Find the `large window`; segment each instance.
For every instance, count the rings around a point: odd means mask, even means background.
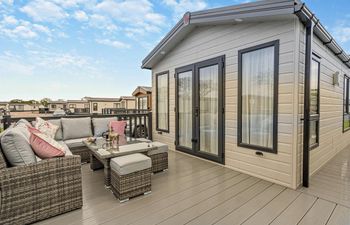
[[[279,48],[279,40],[271,42],[239,51],[239,68],[238,107],[238,146],[269,152],[277,153],[277,137],[278,83]]]
[[[169,130],[169,104],[168,100],[169,96],[169,75],[168,70],[167,72],[163,72],[156,75],[156,114],[157,112],[156,120],[157,130],[160,131],[168,132]]]
[[[343,92],[344,98],[343,96],[344,102],[343,110],[344,114],[343,125],[343,130],[344,132],[350,130],[350,94],[350,79],[349,77],[345,75],[344,78],[344,94]]]
[[[319,117],[320,119],[319,110],[319,87],[320,69],[320,65],[319,58],[315,56],[314,55],[312,61],[311,66],[310,87],[310,107],[309,111],[310,115],[309,122],[309,148],[312,149],[318,146],[319,140]]]
[[[93,111],[98,111],[98,103],[93,103]]]
[[[138,100],[138,109],[143,110],[144,110],[148,109],[147,102],[147,96],[143,97],[139,97]]]

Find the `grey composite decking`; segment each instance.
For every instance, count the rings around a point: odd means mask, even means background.
[[[169,152],[169,170],[152,176],[152,194],[132,199],[126,203],[120,204],[109,190],[104,189],[103,170],[93,172],[89,170],[89,165],[82,165],[83,179],[83,187],[84,205],[82,210],[78,210],[43,221],[37,224],[62,224],[66,225],[75,224],[171,224],[177,225],[182,224],[200,225],[207,224],[227,224],[262,225],[266,224],[281,225],[316,225],[320,224],[341,225],[350,225],[350,163],[350,149],[343,151],[316,174],[311,178],[311,185],[309,189],[293,190],[253,177],[180,153],[174,152]]]

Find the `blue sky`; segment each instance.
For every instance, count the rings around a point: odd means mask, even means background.
[[[30,1],[18,0],[0,0],[0,100],[7,100],[16,98],[25,99],[40,99],[44,97],[70,99],[78,99],[85,96],[116,97],[122,95],[130,95],[137,85],[151,85],[150,71],[140,69],[141,61],[186,11],[194,11],[202,9],[237,4],[248,0],[219,0],[215,1],[203,0],[105,0],[34,0]],[[345,50],[350,54],[350,0],[329,1],[321,0],[306,0],[307,5],[312,9]]]

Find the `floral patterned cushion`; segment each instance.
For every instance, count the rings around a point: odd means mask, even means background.
[[[45,134],[50,137],[53,138],[55,137],[57,130],[58,132],[59,126],[53,124],[47,121],[46,121],[39,117],[36,118],[35,128],[44,134]]]

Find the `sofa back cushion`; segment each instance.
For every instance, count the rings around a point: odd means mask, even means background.
[[[8,162],[11,166],[18,166],[31,164],[36,162],[36,158],[34,153],[29,143],[29,138],[30,134],[26,126],[27,125],[18,125],[5,131],[1,138],[1,146],[5,157]]]
[[[109,130],[109,124],[110,122],[115,120],[116,122],[117,118],[115,117],[110,117],[106,118],[92,118],[92,119],[94,134],[95,137],[101,137],[103,133]]]
[[[18,120],[14,126],[22,125],[27,126],[32,126],[32,124],[28,121],[25,119],[20,119],[19,122]]]
[[[55,125],[59,127],[55,135],[54,139],[58,141],[62,140],[63,138],[62,128],[61,119],[54,119],[50,120],[46,120],[50,123]]]
[[[0,144],[0,170],[5,169],[3,168],[7,168],[7,163],[5,158],[3,154],[3,151],[1,147],[1,141]],[[1,139],[1,138],[5,132],[5,131],[1,133],[0,134],[0,141]]]
[[[63,138],[64,140],[82,138],[86,137],[90,137],[92,136],[92,132],[91,121],[90,117],[85,117],[83,118],[63,118],[61,119],[63,134]]]

